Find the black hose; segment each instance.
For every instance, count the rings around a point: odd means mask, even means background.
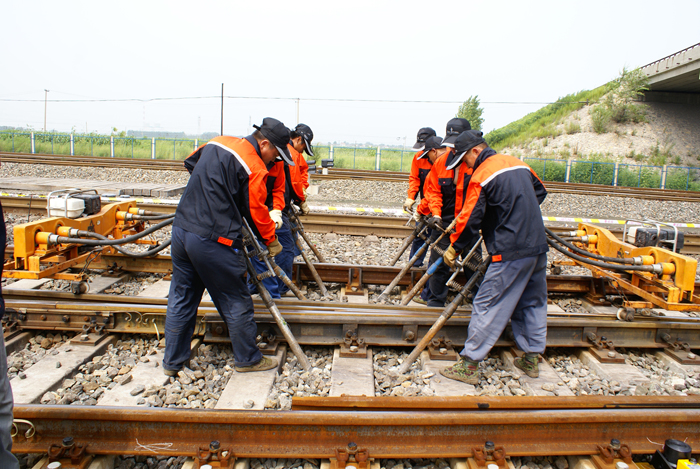
[[[149,257],[154,255],[168,247],[171,243],[171,238],[169,238],[159,245],[153,246],[147,250],[142,252],[135,252],[124,249],[117,246],[112,247],[119,252],[128,256],[136,258]]]
[[[104,246],[106,245],[111,246],[130,243],[143,237],[168,225],[173,223],[174,218],[172,218],[152,226],[141,232],[124,238],[116,239],[106,239],[90,240],[79,238],[74,238],[59,236],[57,238],[57,243],[62,244],[67,244],[71,243],[76,244],[80,244],[90,246]]]
[[[655,270],[653,265],[632,265],[626,266],[601,262],[580,256],[569,251],[562,247],[550,238],[547,238],[547,242],[559,251],[567,256],[580,261],[584,263],[592,265],[611,270],[626,271],[639,271],[654,272]]]
[[[568,242],[559,236],[551,230],[545,226],[546,233],[568,248],[578,253],[588,257],[602,261],[611,262],[616,262],[622,264],[634,264],[634,259],[626,258],[615,258],[598,255],[590,252],[578,247],[573,244]]]
[[[174,214],[164,214],[148,215],[144,215],[132,214],[133,219],[138,220],[160,220],[165,219],[172,218],[176,215]]]
[[[132,257],[138,258],[145,257],[149,257],[161,251],[167,247],[171,244],[171,237],[161,244],[156,246],[152,246],[145,251],[139,252],[131,251],[120,247],[116,245],[112,247],[119,252],[125,255]],[[107,240],[109,239],[105,236],[97,233],[86,231],[79,230],[78,233],[81,236],[86,236],[95,238],[103,240]]]

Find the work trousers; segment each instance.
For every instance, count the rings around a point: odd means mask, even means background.
[[[294,259],[296,255],[300,254],[296,244],[295,238],[287,215],[283,213],[282,217],[283,221],[283,225],[275,232],[283,250],[274,258],[275,262],[287,275],[291,280]],[[261,281],[273,299],[278,299],[289,290],[282,280],[276,276],[272,276]],[[252,261],[257,273],[261,273],[267,270],[267,265],[256,257],[252,257]],[[257,289],[254,284],[249,283],[250,294],[257,293]]]
[[[246,265],[243,250],[224,245],[174,226],[172,230],[171,254],[173,271],[168,301],[165,326],[166,346],[163,363],[164,368],[170,370],[179,370],[190,358],[190,344],[197,320],[197,310],[206,287],[218,312],[227,325],[235,360],[236,366],[246,366],[255,364],[262,359],[262,355],[255,342],[257,331],[252,300],[246,284]]]
[[[481,361],[486,357],[510,321],[517,347],[527,353],[543,353],[546,345],[547,317],[546,252],[537,256],[529,257],[512,261],[494,262],[490,264],[474,301],[467,339],[463,350],[460,355],[473,361]]]
[[[433,307],[444,307],[449,288],[445,285],[447,281],[452,274],[448,266],[442,263],[428,281],[429,291],[424,291],[427,297],[422,297],[427,300],[427,305]],[[444,251],[450,246],[450,240],[449,236],[444,236],[436,245]],[[431,253],[429,261],[429,267],[443,256],[434,249],[431,249]],[[439,231],[435,229],[434,233],[435,237],[439,236]]]
[[[7,374],[8,370],[7,363],[7,359],[4,338],[0,335],[0,444],[0,468],[15,469],[19,469],[19,462],[11,452],[12,445],[11,430],[13,419],[13,396],[9,378]]]
[[[419,237],[416,237],[413,241],[410,249],[409,260],[411,259],[424,243],[425,241]],[[414,262],[413,267],[420,267],[423,265],[425,256],[428,250],[426,249],[423,254]],[[425,230],[425,234],[429,239],[434,231],[429,227]]]

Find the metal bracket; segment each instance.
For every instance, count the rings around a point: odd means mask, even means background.
[[[459,358],[453,347],[452,341],[444,335],[433,338],[428,345],[429,357],[434,360],[448,360],[455,361]]]
[[[72,437],[65,437],[61,445],[54,444],[50,446],[47,453],[49,458],[49,462],[60,462],[62,467],[71,467],[77,469],[86,469],[92,461],[94,456],[86,452],[88,445],[75,444]]]
[[[362,277],[363,275],[361,267],[350,267],[348,273],[348,280],[345,291],[345,295],[352,295],[363,296],[365,292],[362,287]]]
[[[369,451],[364,448],[358,448],[354,441],[348,444],[347,448],[335,450],[335,458],[330,458],[330,469],[344,469],[349,466],[359,469],[369,469],[373,459],[369,457]]]
[[[264,355],[276,355],[281,342],[272,329],[265,329],[256,339],[256,344],[260,350]]]
[[[598,453],[593,455],[591,459],[598,469],[604,469],[613,468],[616,459],[621,460],[630,465],[632,465],[632,451],[627,444],[621,444],[619,440],[613,439],[610,444],[604,447],[600,445],[597,445]]]
[[[503,446],[495,446],[493,442],[487,441],[483,447],[476,447],[472,448],[473,457],[468,459],[468,463],[471,462],[476,464],[476,467],[484,467],[488,464],[495,464],[502,468],[507,468],[506,456],[506,452]]]
[[[657,334],[657,339],[660,339],[668,345],[664,352],[678,362],[685,365],[700,365],[700,357],[696,354],[692,352],[689,343],[680,341],[680,339],[673,340],[673,339],[669,330],[659,330]]]
[[[198,469],[203,465],[207,464],[214,468],[219,468],[232,469],[236,461],[236,458],[230,450],[225,450],[220,447],[220,442],[216,440],[210,443],[208,448],[198,448],[194,463],[193,469]]]
[[[594,354],[599,361],[603,363],[624,363],[625,361],[623,357],[615,350],[614,344],[605,337],[598,337],[595,332],[584,330],[584,334],[587,340],[593,344],[589,348],[590,352]]]
[[[356,324],[347,325],[343,325],[343,330],[344,336],[343,341],[340,345],[340,357],[347,358],[367,358],[367,346],[363,338],[359,337],[357,333],[358,325]]]

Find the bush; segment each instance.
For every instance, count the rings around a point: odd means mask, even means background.
[[[581,128],[580,124],[573,122],[568,122],[565,126],[565,130],[566,134],[570,134],[569,135],[581,132]]]
[[[572,112],[581,108],[589,101],[596,101],[608,90],[604,85],[593,90],[580,92],[558,99],[556,103],[550,104],[524,117],[501,128],[490,132],[484,137],[491,147],[497,150],[518,145],[532,140],[537,132],[551,123],[564,118]]]
[[[543,159],[525,158],[525,162],[531,167],[541,180],[546,181],[551,181],[564,182],[566,177],[566,162],[561,160]]]
[[[601,104],[600,104],[590,109],[589,114],[591,115],[594,133],[595,132],[599,134],[606,133],[609,131],[609,126],[611,118],[611,113],[609,109]]]
[[[570,176],[570,182],[577,183],[588,183],[606,185],[612,185],[614,181],[614,163],[605,161],[577,161],[572,164]]]

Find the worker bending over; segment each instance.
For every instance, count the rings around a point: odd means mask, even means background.
[[[298,194],[301,194],[301,203],[306,206],[300,206],[303,214],[307,214],[309,211],[308,207],[305,203],[309,184],[308,164],[302,153],[306,152],[311,158],[315,157],[311,143],[313,139],[313,133],[310,127],[304,124],[299,124],[291,131],[290,138],[290,142],[289,146],[292,157],[297,167],[299,178],[296,184],[301,186],[300,190],[295,189]]]
[[[433,227],[432,240],[436,239],[442,233],[441,229],[447,228],[461,210],[472,170],[465,164],[448,165],[451,160],[453,153],[451,148],[446,148],[444,139],[441,144],[444,148],[436,151],[444,152],[435,160],[426,182],[424,191],[426,196],[418,208],[416,217],[423,216],[428,217],[427,223]],[[430,279],[428,283],[429,291],[424,291],[421,295],[423,299],[427,301],[427,305],[433,307],[444,307],[448,292],[447,281],[451,274],[449,266],[441,264]],[[470,128],[468,121],[461,119],[453,119],[448,122],[447,131],[453,133],[455,128]],[[436,244],[443,252],[449,245],[449,237],[445,236]],[[442,255],[433,249],[430,256],[429,265],[433,264]]]
[[[265,204],[267,193],[268,166],[279,155],[289,156],[286,149],[289,139],[289,131],[279,120],[266,118],[253,134],[243,138],[225,136],[217,137],[197,149],[183,163],[191,175],[177,208],[173,225],[171,253],[173,269],[165,323],[166,345],[163,364],[165,375],[174,376],[188,363],[191,354],[190,343],[197,321],[197,311],[203,292],[207,289],[218,312],[227,325],[234,355],[236,372],[268,370],[277,367],[277,360],[262,356],[255,342],[257,331],[252,300],[245,281],[246,269],[242,239],[243,217],[247,220],[254,232],[264,243],[273,257],[283,249],[275,234],[275,225]]]
[[[419,130],[417,136],[417,141],[412,148],[417,151],[414,156],[412,162],[409,177],[409,185],[407,197],[403,204],[403,208],[406,212],[410,212],[418,196],[424,200],[424,184],[429,172],[432,167],[432,163],[428,157],[425,148],[425,144],[426,140],[437,135],[434,129],[427,127]],[[416,238],[413,242],[411,246],[409,257],[410,260],[423,244],[423,240]],[[425,254],[414,262],[414,267],[422,267]]]
[[[455,141],[455,159],[465,162],[474,171],[468,186],[464,207],[459,214],[450,246],[444,256],[444,262],[452,266],[458,253],[464,252],[478,238],[480,229],[492,261],[487,270],[483,281],[474,299],[467,341],[457,364],[440,371],[444,376],[471,384],[478,384],[478,363],[485,358],[510,321],[517,346],[526,353],[515,361],[515,365],[531,377],[538,377],[538,361],[546,346],[547,316],[546,255],[548,248],[540,207],[547,193],[543,183],[529,166],[516,158],[497,153],[487,145],[480,132],[471,130],[461,134]]]

